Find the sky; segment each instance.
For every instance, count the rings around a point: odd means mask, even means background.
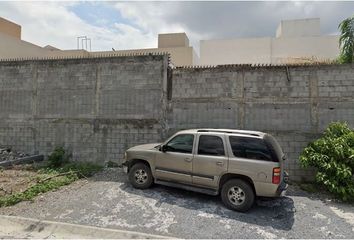
[[[276,28],[281,20],[319,17],[321,21],[321,28],[322,34],[338,34],[338,24],[344,19],[354,14],[354,2],[323,2],[319,1],[313,2],[302,1],[278,2],[195,2],[116,2],[112,1],[106,2],[83,1],[65,2],[56,1],[42,2],[0,1],[0,17],[8,19],[22,26],[22,39],[41,46],[51,45],[61,49],[77,49],[77,36],[86,36],[91,38],[92,51],[104,51],[114,49],[119,50],[124,49],[153,48],[157,47],[157,33],[186,32],[194,48],[199,49],[199,40],[247,37],[258,37],[275,36]]]

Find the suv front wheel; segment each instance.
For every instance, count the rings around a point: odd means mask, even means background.
[[[246,182],[240,179],[232,179],[228,181],[222,186],[221,195],[221,197],[223,202],[229,209],[238,211],[243,212],[245,212],[251,208],[253,204],[255,199],[255,195],[251,186]]]
[[[132,166],[129,171],[129,180],[131,184],[132,184],[134,188],[142,189],[146,189],[150,187],[152,185],[153,181],[153,177],[151,172],[150,167],[143,163],[137,163]]]

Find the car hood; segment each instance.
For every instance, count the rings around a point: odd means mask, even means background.
[[[128,149],[128,151],[146,150],[151,150],[155,148],[153,147],[155,147],[161,144],[162,143],[150,143],[152,144],[148,144],[138,145]]]

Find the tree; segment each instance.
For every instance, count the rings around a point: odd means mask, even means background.
[[[340,57],[339,59],[341,63],[352,63],[354,59],[354,14],[353,16],[343,20],[339,25],[339,29],[341,33],[340,36],[339,40],[340,52]]]

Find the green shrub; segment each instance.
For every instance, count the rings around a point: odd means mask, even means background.
[[[315,167],[317,170],[316,177],[316,181],[325,187],[329,191],[344,201],[354,201],[354,180],[353,176],[354,170],[354,131],[348,127],[346,123],[335,122],[330,124],[324,132],[323,136],[317,140],[309,144],[304,150],[300,156],[300,162],[303,167]]]
[[[70,157],[69,156],[62,147],[56,147],[52,153],[48,156],[48,167],[54,168],[58,168],[69,162]]]

